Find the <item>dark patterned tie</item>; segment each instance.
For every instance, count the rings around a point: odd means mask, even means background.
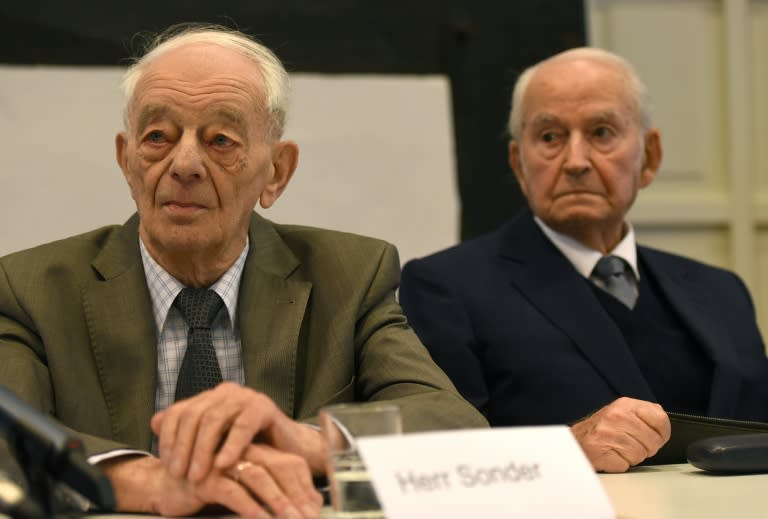
[[[187,349],[180,369],[176,387],[175,397],[176,401],[188,398],[217,385],[223,380],[212,341],[211,324],[224,303],[213,290],[205,289],[184,288],[174,301],[174,305],[181,311],[185,318],[189,327]]]
[[[616,256],[604,256],[599,260],[592,273],[592,277],[600,279],[604,285],[603,289],[607,292],[615,297],[625,305],[631,309],[634,307],[637,297],[637,290],[635,285],[630,278],[633,274],[624,260]]]

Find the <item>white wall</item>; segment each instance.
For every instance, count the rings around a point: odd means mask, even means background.
[[[661,170],[653,185],[641,193],[631,215],[641,241],[734,270],[747,282],[755,301],[762,330],[768,330],[768,153],[764,144],[768,133],[768,0],[587,0],[592,44],[615,51],[632,61],[649,87],[657,124],[661,130],[665,153]]]
[[[383,238],[398,245],[402,261],[431,252],[457,242],[459,222],[448,83],[442,77],[345,76],[294,75],[293,80],[294,98],[286,135],[300,144],[300,166],[286,192],[273,208],[262,212],[266,217],[284,223],[297,223],[339,229]],[[107,224],[122,223],[135,209],[114,157],[114,136],[121,128],[121,100],[118,86],[122,68],[17,67],[0,66],[0,255]]]

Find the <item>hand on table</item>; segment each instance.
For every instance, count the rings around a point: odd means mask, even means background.
[[[659,404],[625,397],[621,397],[588,417],[571,426],[571,430],[596,471],[609,472],[622,472],[652,456],[668,441],[671,433],[671,425],[667,415]]]
[[[159,459],[151,456],[129,456],[110,459],[99,464],[111,481],[117,501],[117,510],[167,516],[187,516],[195,514],[212,505],[222,506],[239,516],[265,518],[272,517],[271,513],[282,518],[316,518],[320,516],[321,499],[297,510],[294,505],[296,483],[292,481],[289,469],[282,473],[266,473],[257,463],[243,462],[239,468],[228,471],[211,471],[202,481],[195,482],[172,476]],[[258,452],[248,452],[251,457],[265,460],[274,454],[283,454],[265,446],[259,446]]]
[[[312,474],[324,474],[327,447],[319,431],[290,419],[266,395],[233,383],[225,382],[213,389],[177,403],[154,416],[151,423],[153,431],[157,434],[160,459],[172,476],[189,480],[193,483],[202,483],[213,473],[219,472],[236,476],[264,503],[281,516],[292,517],[295,510],[320,510],[322,498],[313,486]]]

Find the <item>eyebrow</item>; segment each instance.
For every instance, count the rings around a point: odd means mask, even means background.
[[[533,127],[539,127],[559,123],[560,119],[554,115],[546,113],[538,114],[529,122],[528,126]]]
[[[163,105],[148,105],[142,108],[138,116],[137,127],[137,133],[142,133],[151,122],[164,117],[171,113],[172,110],[167,106]],[[247,128],[247,119],[242,112],[224,107],[222,108],[217,108],[211,111],[215,117],[220,118],[239,128]]]
[[[617,123],[622,121],[622,117],[616,112],[612,110],[606,110],[598,112],[589,118],[590,121],[603,122],[612,122]]]
[[[153,120],[160,118],[170,112],[170,110],[167,106],[159,105],[147,105],[142,108],[138,116],[136,131],[137,133],[141,133]]]
[[[539,114],[530,121],[531,126],[540,126],[544,124],[551,124],[560,121],[560,118],[554,115],[545,113],[543,114]]]
[[[223,119],[227,121],[231,124],[240,128],[245,128],[249,125],[245,116],[242,112],[224,107],[226,108],[218,108],[213,111],[214,115]]]
[[[623,119],[615,110],[603,110],[589,116],[588,122],[592,124],[601,122],[620,123]],[[536,115],[530,122],[529,126],[537,128],[554,124],[558,124],[560,122],[560,118],[552,114],[546,113]]]

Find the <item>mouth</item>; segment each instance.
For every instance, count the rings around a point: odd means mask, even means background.
[[[571,196],[601,196],[601,193],[591,191],[587,190],[571,190],[566,192],[560,193],[555,196],[555,198],[559,198]]]
[[[172,200],[162,204],[162,207],[173,216],[185,217],[192,216],[197,213],[208,209],[203,205],[192,202],[184,202]]]

